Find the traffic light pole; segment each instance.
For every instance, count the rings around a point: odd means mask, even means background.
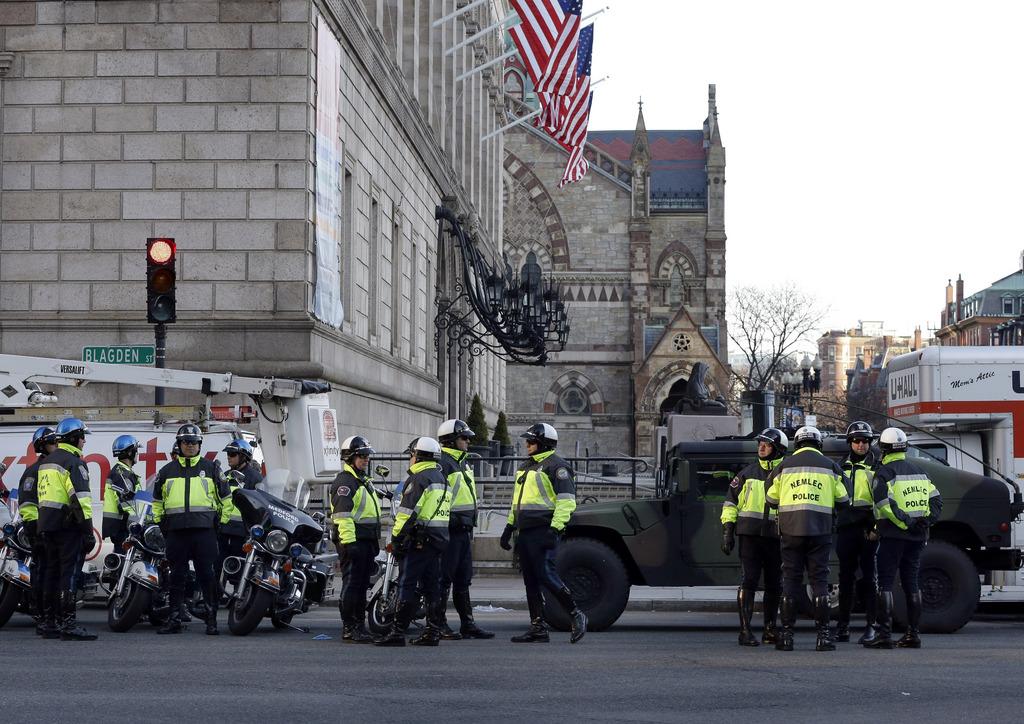
[[[165,368],[166,344],[166,325],[158,322],[155,326],[155,367],[159,369]],[[155,387],[155,405],[160,406],[164,404],[165,396],[165,389],[162,387]]]

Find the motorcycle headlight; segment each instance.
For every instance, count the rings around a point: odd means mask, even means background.
[[[288,536],[284,531],[274,529],[266,536],[265,544],[268,550],[273,553],[278,554],[282,553],[288,546],[289,541]]]
[[[163,551],[166,546],[165,539],[159,526],[155,525],[150,525],[145,531],[143,538],[144,545],[148,548],[155,551]]]
[[[296,543],[290,547],[290,554],[293,558],[297,558],[301,556],[305,551],[304,547],[300,544]]]

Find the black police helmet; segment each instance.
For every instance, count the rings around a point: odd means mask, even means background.
[[[179,427],[176,436],[176,440],[179,444],[184,443],[198,444],[201,445],[203,441],[203,435],[201,429],[196,425],[192,423],[187,423]]]
[[[45,446],[49,444],[56,444],[57,441],[55,429],[48,427],[39,427],[33,434],[33,449],[38,454],[43,454],[45,451]]]
[[[348,437],[342,444],[341,455],[344,460],[349,461],[354,455],[372,455],[375,451],[368,440],[364,437],[359,435]]]
[[[865,439],[870,442],[874,436],[871,425],[866,422],[860,421],[853,421],[848,427],[846,433],[846,439],[849,444],[855,439]]]
[[[784,455],[788,449],[789,441],[785,433],[776,428],[767,428],[755,437],[757,440],[766,442],[772,445],[774,453],[773,457],[778,457]]]
[[[458,419],[450,419],[441,423],[437,431],[437,439],[443,444],[449,444],[461,437],[471,439],[475,437],[475,433],[465,421]]]
[[[556,447],[558,439],[557,431],[552,426],[545,423],[536,423],[528,428],[520,436],[528,441],[532,441],[537,443],[541,450],[551,450]]]

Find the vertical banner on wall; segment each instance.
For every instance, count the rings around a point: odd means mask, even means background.
[[[317,70],[316,75],[316,259],[317,274],[314,295],[314,316],[328,324],[340,329],[344,314],[341,295],[340,258],[340,198],[339,177],[340,145],[338,121],[341,52],[339,42],[323,18],[318,18]]]

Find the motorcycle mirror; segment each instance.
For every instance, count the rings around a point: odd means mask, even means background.
[[[377,465],[374,469],[376,474],[382,478],[387,478],[390,474],[390,470],[387,466],[383,465]]]

